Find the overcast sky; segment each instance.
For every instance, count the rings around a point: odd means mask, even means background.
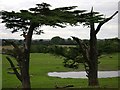
[[[75,9],[81,9],[90,11],[92,6],[94,7],[94,11],[96,11],[100,12],[106,16],[104,17],[108,17],[111,16],[114,12],[118,10],[118,1],[120,0],[85,0],[87,1],[83,0],[0,0],[0,12],[1,10],[12,11],[18,11],[22,9],[28,9],[32,7],[35,7],[35,4],[41,3],[43,2],[51,4],[52,8],[62,7],[67,6],[79,6]],[[74,36],[78,37],[82,39],[89,39],[89,28],[81,26],[78,26],[74,27],[68,26],[65,28],[55,28],[43,26],[43,27],[40,28],[43,29],[45,33],[46,34],[38,35],[33,35],[33,39],[50,39],[55,36],[59,36],[63,38],[70,38],[70,36]],[[97,37],[100,39],[111,38],[118,37],[118,16],[117,14],[114,18],[102,26],[101,30],[98,34]],[[6,30],[6,26],[5,28],[4,24],[0,23],[0,39],[3,38],[21,39],[24,37],[20,36],[20,33],[16,33],[12,34],[10,31],[12,30]]]

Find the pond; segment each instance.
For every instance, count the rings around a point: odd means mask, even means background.
[[[67,78],[88,78],[86,76],[86,72],[85,71],[82,71],[78,72],[50,72],[49,71],[48,76],[54,77]],[[120,70],[118,71],[98,71],[98,78],[105,78],[116,77],[120,76]]]

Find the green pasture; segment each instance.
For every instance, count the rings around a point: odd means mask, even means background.
[[[63,67],[63,59],[62,57],[54,56],[50,54],[36,53],[31,53],[30,67],[30,71],[31,81],[32,88],[55,88],[55,85],[61,86],[68,85],[74,85],[75,88],[88,88],[87,81],[87,79],[70,79],[72,78],[63,79],[54,77],[50,77],[46,74],[49,72],[69,71],[77,71],[84,70],[83,66],[81,63],[79,69],[76,70],[68,68]],[[3,55],[2,64],[2,72],[3,78],[2,82],[3,88],[17,88],[21,87],[21,85],[20,83],[14,75],[7,74],[7,68],[10,67],[7,60],[5,59],[5,55]],[[118,53],[113,53],[115,54],[110,54],[102,55],[100,59],[99,58],[100,63],[99,66],[99,70],[118,70]],[[116,77],[117,78],[113,78],[99,79],[100,85],[100,87],[105,88],[117,88],[118,86],[118,78]]]

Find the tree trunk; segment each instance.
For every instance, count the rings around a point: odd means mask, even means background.
[[[89,86],[98,86],[99,85],[98,78],[98,60],[97,45],[97,37],[96,36],[98,32],[99,32],[102,25],[112,19],[118,12],[117,10],[113,15],[108,18],[105,19],[99,23],[95,31],[95,28],[94,23],[92,19],[91,19],[90,23],[90,44],[89,59],[90,60],[89,71],[88,76]],[[91,18],[93,17],[93,9],[92,7],[91,14]]]
[[[98,78],[98,62],[97,49],[97,40],[95,32],[94,23],[92,22],[90,26],[91,30],[90,28],[90,46],[89,57],[90,63],[89,68],[89,72],[88,76],[89,86],[98,86],[99,85]]]
[[[97,52],[96,43],[97,45],[97,40],[95,35],[94,34],[90,40],[90,50],[89,54],[90,58],[89,56],[90,60],[89,58],[90,62],[89,69],[89,75],[88,73],[89,78],[88,76],[89,83],[89,86],[98,86],[99,85],[98,80],[98,63]]]
[[[23,89],[27,90],[24,88],[27,88],[29,90],[31,89],[30,78],[29,72],[29,68],[30,54],[30,50],[32,38],[34,28],[35,28],[34,24],[32,23],[30,26],[30,28],[26,36],[25,37],[25,38],[24,42],[25,40],[24,49],[24,58],[22,62],[22,68],[21,66],[22,70],[21,68],[22,83]]]
[[[30,81],[30,77],[28,67],[28,62],[23,62],[22,70],[21,75],[22,73],[22,88],[27,88],[31,88]],[[30,90],[31,89],[29,89],[29,90]]]
[[[22,83],[23,88],[29,88],[29,90],[30,90],[31,87],[30,82],[29,68],[29,60],[30,52],[26,50],[25,50],[24,54],[25,56],[24,60],[22,62],[22,67],[21,68],[23,69],[21,69]]]

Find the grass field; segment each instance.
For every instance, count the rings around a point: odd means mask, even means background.
[[[36,53],[32,53],[31,56],[30,68],[31,82],[32,88],[54,88],[57,83],[58,86],[62,86],[70,84],[70,85],[74,85],[75,88],[88,88],[87,81],[87,79],[72,79],[70,78],[64,79],[52,77],[47,76],[48,71],[49,72],[68,71],[74,71],[71,69],[63,67],[63,59],[59,57],[48,54]],[[3,86],[3,88],[13,88],[20,87],[21,85],[20,83],[15,76],[16,75],[11,75],[7,74],[7,69],[9,66],[9,65],[3,54],[3,73],[2,71],[3,78],[2,82]],[[99,59],[100,63],[99,66],[99,70],[118,70],[118,54],[116,53],[113,54],[103,55],[102,58]],[[118,86],[118,78],[116,77],[117,78],[113,78],[99,79],[100,85],[100,87],[105,88],[117,88]],[[81,64],[78,70],[74,70],[75,71],[85,70],[84,69],[82,65],[82,64]]]

